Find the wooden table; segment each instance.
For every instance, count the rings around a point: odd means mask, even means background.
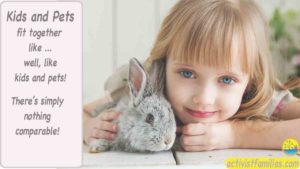
[[[193,169],[195,168],[199,169],[204,168],[226,168],[225,164],[225,160],[229,157],[290,157],[280,150],[267,150],[233,149],[219,150],[200,152],[173,152],[171,151],[147,154],[141,153],[112,152],[94,153],[88,153],[86,147],[84,147],[83,160],[83,164],[82,168],[153,168],[154,165],[156,169],[157,168],[189,168]],[[300,157],[296,155],[292,157],[297,157],[300,161]]]

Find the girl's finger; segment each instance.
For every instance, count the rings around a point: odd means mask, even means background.
[[[104,130],[112,132],[117,132],[117,124],[112,123],[110,122],[104,121],[100,121],[96,126],[97,129]]]
[[[183,150],[188,151],[194,152],[203,151],[209,151],[215,149],[214,147],[210,146],[182,146]]]
[[[88,145],[95,140],[97,139],[91,137],[86,140],[85,141],[86,144]]]
[[[120,113],[119,112],[111,111],[104,111],[106,112],[102,112],[98,117],[102,120],[106,121],[110,121],[118,119]]]
[[[182,133],[186,135],[200,135],[204,134],[206,129],[206,125],[202,123],[190,123],[186,125],[182,128]]]
[[[94,129],[92,133],[92,138],[99,139],[104,139],[111,140],[115,139],[116,135],[117,134],[106,131],[95,129]]]
[[[204,146],[208,145],[206,140],[208,139],[203,135],[194,136],[182,135],[180,139],[181,145],[190,146]]]

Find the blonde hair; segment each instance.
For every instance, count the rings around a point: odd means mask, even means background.
[[[163,21],[157,38],[149,58],[146,61],[145,65],[149,68],[154,60],[161,59],[165,59],[171,57],[184,62],[191,63],[197,63],[217,67],[222,67],[229,70],[232,66],[232,55],[237,54],[241,57],[241,67],[243,72],[249,74],[250,80],[245,93],[250,92],[255,93],[249,101],[242,103],[238,111],[231,119],[268,119],[266,109],[271,99],[274,89],[279,90],[286,89],[276,79],[273,72],[270,58],[268,28],[268,23],[258,7],[252,0],[180,0],[171,10],[167,17]]]

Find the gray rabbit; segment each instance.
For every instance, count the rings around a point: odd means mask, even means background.
[[[114,121],[118,126],[117,136],[112,142],[101,138],[90,143],[89,148],[89,152],[100,152],[108,150],[120,150],[130,152],[151,152],[167,150],[171,148],[175,140],[176,134],[176,124],[173,112],[169,103],[165,98],[163,93],[164,79],[164,61],[160,60],[154,62],[151,67],[150,74],[147,73],[137,59],[134,58],[130,60],[129,67],[129,72],[127,83],[123,91],[123,95],[106,105],[97,108],[93,113],[95,116],[100,112],[108,108],[112,108],[121,113],[118,120]]]

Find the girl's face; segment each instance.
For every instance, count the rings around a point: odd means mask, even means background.
[[[233,59],[232,65],[236,66],[230,72],[222,69],[219,69],[203,65],[195,64],[191,65],[174,60],[168,57],[166,67],[166,95],[174,110],[176,115],[184,124],[198,122],[216,122],[223,121],[233,116],[238,110],[240,106],[243,94],[247,86],[249,77],[247,74],[243,74],[239,67],[240,63],[238,59]]]

